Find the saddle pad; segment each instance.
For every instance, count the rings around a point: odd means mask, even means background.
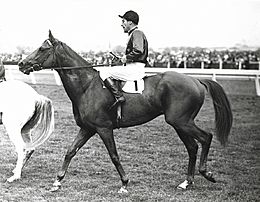
[[[126,81],[126,83],[124,85],[122,89],[124,92],[131,93],[139,93],[141,94],[144,89],[144,80],[142,79],[134,81]]]

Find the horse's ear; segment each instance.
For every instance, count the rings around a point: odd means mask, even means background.
[[[58,40],[54,38],[50,30],[49,31],[49,41],[53,44],[51,45],[56,45],[58,42]]]
[[[51,32],[51,30],[49,30],[49,39],[51,42],[55,42],[55,38],[53,36]]]

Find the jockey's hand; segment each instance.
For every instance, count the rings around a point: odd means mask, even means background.
[[[117,66],[122,65],[121,59],[117,57],[114,57],[112,60],[112,66]]]
[[[121,58],[121,62],[124,64],[126,64],[127,58],[126,60],[126,55],[125,55]]]
[[[119,66],[123,65],[123,64],[120,59],[116,59],[118,60],[112,60],[112,66]]]

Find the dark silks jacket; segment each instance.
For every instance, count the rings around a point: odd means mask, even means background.
[[[127,63],[137,62],[141,62],[142,63],[147,64],[148,50],[148,42],[143,32],[137,29],[137,27],[135,28],[129,32],[129,39],[127,45],[125,54],[126,54]]]

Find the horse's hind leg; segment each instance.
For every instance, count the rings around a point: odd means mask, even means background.
[[[196,131],[195,136],[196,139],[201,143],[202,147],[200,159],[199,170],[200,174],[206,178],[208,180],[215,183],[217,181],[213,178],[213,174],[212,173],[207,171],[207,160],[210,147],[213,135],[204,131],[194,124],[193,128],[194,127],[195,128],[194,130]]]
[[[26,155],[25,153],[25,159],[24,157],[22,168],[23,168],[27,165],[28,161],[33,153],[34,153],[35,150],[34,149],[32,150],[27,150],[25,151]]]
[[[13,171],[13,176],[12,176],[6,180],[9,182],[13,182],[13,181],[21,178],[21,175],[23,164],[24,159],[26,154],[24,148],[24,144],[25,144],[22,137],[18,127],[13,127],[15,126],[9,127],[5,125],[6,129],[10,139],[13,143],[15,146],[15,147],[17,154],[17,160],[15,169]]]
[[[123,168],[119,159],[119,156],[117,152],[115,141],[114,142],[113,130],[106,128],[101,128],[103,129],[99,129],[98,132],[106,147],[108,151],[110,157],[120,176],[122,184],[122,186],[119,191],[119,193],[127,193],[127,187],[129,180]]]
[[[178,125],[173,125],[178,135],[183,142],[187,150],[189,156],[188,171],[186,180],[182,183],[177,186],[178,189],[186,189],[191,185],[194,183],[194,178],[196,161],[197,157],[198,145],[195,140],[190,134],[190,129],[188,124],[182,124]]]
[[[31,149],[26,149],[25,152],[25,157],[23,161],[23,165],[22,168],[26,167],[25,166],[28,162],[28,161],[34,152],[36,150],[33,148],[29,148]],[[30,130],[23,133],[23,138],[24,142],[30,143],[32,141],[31,138],[31,132]]]
[[[194,160],[193,161],[194,156],[191,156],[195,154],[194,153],[191,148],[195,147],[194,139],[198,140],[201,144],[202,145],[202,149],[200,159],[199,172],[208,180],[212,182],[216,182],[214,178],[213,177],[212,173],[207,171],[207,159],[212,139],[212,134],[206,132],[201,129],[195,125],[194,121],[190,121],[189,123],[178,125],[176,128],[176,125],[174,126],[179,136],[184,143],[188,151],[189,155],[189,165],[188,170],[187,181],[188,183],[184,182],[184,185],[187,184],[187,188],[192,182],[194,176],[195,168],[195,163],[196,159]],[[179,188],[186,188],[184,187],[182,182],[178,187]]]

